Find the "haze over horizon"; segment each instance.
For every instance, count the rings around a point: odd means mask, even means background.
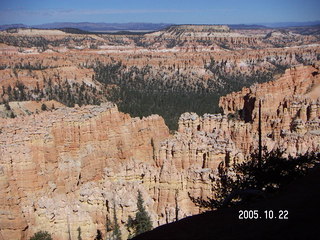
[[[199,0],[195,1],[187,0],[182,3],[176,0],[150,1],[143,0],[131,1],[126,0],[122,1],[111,0],[107,1],[99,0],[73,0],[67,1],[59,0],[53,1],[45,0],[41,1],[37,0],[29,0],[27,4],[22,0],[5,0],[0,7],[0,24],[15,24],[20,23],[30,25],[43,24],[53,22],[96,22],[119,23],[137,22],[160,23],[187,24],[252,24],[282,22],[310,22],[320,20],[320,2],[316,0],[280,0],[258,1],[251,0],[239,1],[234,0],[218,1]]]

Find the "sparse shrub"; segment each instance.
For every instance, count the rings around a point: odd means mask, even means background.
[[[29,239],[32,240],[52,240],[52,238],[50,234],[46,231],[40,231],[36,233]]]
[[[8,102],[4,102],[6,103],[3,105],[5,105],[5,109],[8,111],[12,110],[11,109],[11,108]]]
[[[48,110],[47,109],[46,103],[45,105],[44,102],[41,106],[41,110],[44,111]]]
[[[10,116],[10,118],[15,118],[17,116],[14,114],[15,113],[11,111]]]

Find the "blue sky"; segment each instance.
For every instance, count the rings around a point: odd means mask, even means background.
[[[0,9],[0,24],[10,24],[14,23],[33,24],[39,24],[53,22],[116,22],[120,23],[135,22],[172,23],[181,24],[185,23],[204,24],[212,24],[227,23],[225,24],[287,22],[299,22],[320,20],[320,0],[228,0],[195,0],[197,1],[186,0],[79,0],[1,0]]]

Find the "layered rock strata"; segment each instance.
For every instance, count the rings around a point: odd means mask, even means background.
[[[259,102],[261,105],[261,115],[262,131],[264,143],[269,150],[280,147],[284,149],[289,154],[294,155],[314,151],[319,151],[320,109],[320,74],[318,66],[299,66],[286,70],[284,75],[277,80],[246,88],[239,92],[230,94],[220,98],[220,105],[224,110],[225,114],[236,116],[244,122],[250,128],[251,136],[257,140]],[[242,148],[243,152],[248,152],[249,148]],[[232,138],[237,144],[237,140]]]
[[[235,144],[237,151],[237,161],[241,161],[247,157],[257,149],[258,137],[258,122],[259,102],[261,105],[261,120],[262,140],[263,146],[267,147],[269,151],[279,148],[285,151],[286,153],[294,156],[308,152],[320,152],[320,146],[319,142],[320,130],[320,78],[319,67],[315,66],[300,66],[286,70],[283,76],[276,80],[262,84],[255,85],[249,88],[244,88],[239,92],[235,92],[220,98],[220,106],[223,110],[225,114],[207,114],[200,116],[194,113],[186,113],[181,116],[179,120],[179,133],[194,134],[201,132],[208,133],[222,132],[223,137],[229,141]]]
[[[97,229],[103,230],[108,216],[113,214],[113,202],[115,202],[118,216],[123,222],[130,212],[128,208],[135,212],[135,201],[137,190],[143,182],[148,185],[154,182],[154,168],[152,142],[156,148],[159,142],[168,136],[168,130],[162,118],[156,115],[141,119],[118,112],[117,107],[111,103],[102,106],[73,109],[69,108],[62,108],[52,112],[48,112],[16,119],[1,119],[0,136],[0,192],[0,216],[1,236],[5,239],[28,239],[34,232],[44,229],[53,234],[54,239],[67,239],[68,230],[75,239],[78,226],[82,229],[83,239],[93,239]],[[152,200],[149,196],[146,200],[149,206]],[[147,191],[142,191],[145,196]]]
[[[1,213],[0,217],[1,235],[6,239],[26,239],[39,230],[47,230],[56,239],[76,238],[80,226],[83,239],[93,239],[98,228],[106,236],[112,234],[112,227],[110,232],[106,232],[106,223],[112,225],[114,211],[116,212],[123,235],[127,236],[125,225],[129,215],[134,216],[136,210],[137,192],[141,190],[146,206],[155,226],[170,222],[197,213],[201,210],[190,201],[189,195],[205,197],[211,195],[218,164],[231,154],[236,155],[237,151],[234,144],[223,136],[221,131],[210,133],[201,132],[193,133],[177,133],[171,137],[161,117],[154,115],[144,119],[132,118],[126,114],[120,113],[112,103],[100,106],[90,106],[79,108],[60,108],[54,111],[12,119],[1,119],[0,136],[1,147],[0,152]]]

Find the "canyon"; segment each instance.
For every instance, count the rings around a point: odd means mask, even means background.
[[[107,103],[97,106],[87,106],[71,108],[60,107],[54,110],[12,119],[1,119],[0,137],[1,141],[1,234],[4,239],[25,239],[38,230],[45,229],[51,233],[55,239],[68,239],[68,230],[74,239],[77,235],[77,228],[81,227],[83,239],[93,239],[98,228],[104,233],[107,219],[111,220],[115,210],[121,224],[123,235],[126,231],[124,226],[129,215],[133,216],[136,209],[136,195],[140,189],[155,227],[202,211],[190,200],[189,195],[206,197],[211,195],[217,172],[218,165],[230,160],[230,165],[244,161],[257,146],[257,119],[258,99],[262,99],[262,122],[263,144],[269,148],[284,147],[287,154],[295,155],[313,151],[320,152],[320,103],[319,94],[320,78],[319,69],[311,66],[302,66],[286,70],[285,74],[275,81],[253,86],[221,98],[220,103],[226,114],[207,114],[200,116],[194,113],[184,113],[179,120],[179,130],[171,136],[161,116],[154,115],[144,118],[132,118],[127,114],[120,113],[115,104]],[[244,110],[243,119],[231,118],[229,114]]]
[[[319,36],[269,30],[232,30],[224,26],[203,26],[183,25],[140,36],[122,35],[91,35],[71,34],[56,30],[18,30],[14,32],[1,32],[0,89],[1,100],[0,117],[0,239],[28,239],[38,230],[47,230],[55,240],[77,239],[79,226],[84,239],[93,239],[99,229],[105,237],[112,235],[115,212],[124,238],[130,234],[125,227],[129,217],[135,215],[138,191],[142,194],[147,211],[151,217],[154,227],[174,221],[204,211],[191,201],[190,197],[211,197],[218,178],[218,166],[231,167],[248,159],[258,146],[258,113],[261,108],[262,144],[270,151],[280,148],[290,156],[320,151],[320,89]],[[124,86],[139,89],[143,95],[158,90],[160,94],[172,91],[173,96],[181,91],[186,94],[214,94],[216,100],[208,97],[208,108],[199,113],[191,109],[180,113],[176,120],[177,130],[169,129],[163,117],[156,114],[137,117],[122,112],[118,105],[124,103],[125,98],[114,98],[116,93],[129,93],[120,91]],[[215,114],[211,111],[219,108],[223,111]],[[164,111],[169,111],[169,106],[163,104]],[[116,104],[107,100],[115,100]]]
[[[286,69],[300,64],[311,65],[320,59],[319,45],[320,39],[318,33],[304,34],[288,29],[231,29],[226,26],[178,25],[152,33],[140,34],[73,34],[59,30],[15,29],[0,32],[1,55],[0,64],[0,102],[11,101],[42,100],[56,100],[68,106],[87,104],[98,104],[107,100],[115,102],[121,111],[140,117],[155,113],[163,116],[170,129],[177,130],[179,117],[183,112],[192,111],[200,115],[219,112],[219,98],[233,91],[238,91],[255,83],[261,83],[274,79]]]

